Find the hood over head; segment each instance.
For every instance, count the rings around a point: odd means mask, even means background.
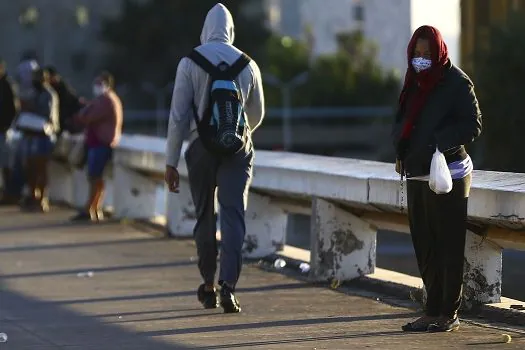
[[[399,101],[400,108],[403,109],[403,105],[407,103],[406,107],[407,115],[402,131],[401,140],[397,151],[399,159],[403,159],[406,152],[415,121],[419,116],[426,103],[427,99],[431,92],[440,82],[443,78],[446,71],[450,68],[451,64],[448,53],[448,49],[439,30],[431,26],[425,25],[418,28],[414,33],[407,48],[407,57],[408,65],[402,90]],[[427,39],[430,47],[432,66],[428,69],[417,73],[411,64],[415,49],[418,39]],[[416,85],[418,86],[414,94],[412,99],[407,99],[408,92]]]
[[[229,44],[233,44],[235,38],[233,17],[230,12],[222,3],[218,3],[209,11],[205,20],[201,36],[201,43],[204,44],[210,42],[221,42]]]
[[[441,69],[449,62],[448,48],[439,30],[432,26],[425,25],[418,28],[413,34],[407,48],[407,57],[408,67],[411,68],[411,61],[414,56],[414,52],[416,45],[418,39],[425,39],[429,41],[431,54],[432,66],[435,71]]]

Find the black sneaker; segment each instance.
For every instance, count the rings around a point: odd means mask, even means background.
[[[457,317],[453,319],[440,319],[439,321],[432,324],[428,326],[428,332],[434,333],[437,332],[450,332],[458,330],[460,327],[460,322],[458,317]]]
[[[234,290],[226,284],[222,284],[220,293],[221,305],[224,310],[224,313],[241,313],[241,308],[238,300],[234,294]]]
[[[199,286],[197,294],[199,302],[201,302],[201,303],[205,309],[213,309],[218,307],[219,305],[217,294],[216,290],[212,291],[205,291],[205,285],[203,284]]]

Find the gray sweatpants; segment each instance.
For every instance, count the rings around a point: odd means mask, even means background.
[[[185,154],[192,197],[196,208],[197,222],[194,229],[194,233],[199,259],[198,264],[201,275],[205,283],[210,285],[214,283],[217,266],[217,257],[218,253],[216,237],[216,217],[217,209],[220,210],[221,246],[219,283],[225,282],[234,287],[238,280],[242,267],[242,249],[246,231],[244,214],[247,205],[249,185],[251,181],[254,155],[252,144],[248,145],[246,150],[228,158],[221,159],[209,153],[204,147],[201,141],[197,138],[189,147]],[[219,206],[215,209],[215,192],[216,188]]]

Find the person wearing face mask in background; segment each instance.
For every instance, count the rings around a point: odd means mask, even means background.
[[[462,298],[464,252],[467,226],[467,205],[471,182],[473,163],[464,146],[478,137],[482,130],[481,114],[472,81],[465,73],[451,63],[446,46],[439,31],[432,26],[422,26],[415,31],[408,46],[408,67],[393,128],[393,136],[397,154],[396,171],[407,178],[407,195],[410,230],[419,269],[427,294],[426,315],[403,326],[403,331],[428,332],[447,332],[459,329],[458,312]],[[444,154],[453,179],[453,190],[446,194],[435,194],[429,187],[428,178],[432,158],[436,148]]]
[[[25,101],[24,108],[15,122],[15,126],[22,134],[22,139],[19,146],[29,193],[27,200],[22,205],[23,209],[47,212],[49,208],[47,196],[48,172],[48,163],[53,150],[59,128],[59,101],[56,93],[49,84],[49,80],[45,71],[37,67],[32,74],[33,93]]]
[[[74,117],[75,122],[85,127],[85,144],[87,148],[87,168],[90,185],[89,198],[84,210],[80,211],[72,220],[77,221],[101,221],[103,218],[102,208],[104,193],[104,187],[103,174],[106,166],[112,157],[113,148],[117,146],[120,140],[123,120],[123,110],[121,101],[114,90],[114,78],[109,72],[103,72],[94,80],[93,89],[94,99]]]
[[[85,102],[83,98],[78,96],[76,92],[57,71],[57,69],[53,66],[49,65],[44,68],[48,74],[50,79],[49,83],[56,92],[59,98],[59,111],[60,129],[58,133],[59,138],[63,131],[68,131],[71,135],[83,131],[79,126],[72,122],[72,118],[81,108],[85,106]]]

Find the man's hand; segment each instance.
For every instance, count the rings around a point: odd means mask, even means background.
[[[166,166],[165,175],[165,181],[168,187],[169,191],[175,193],[179,193],[179,174],[177,169],[171,166]]]

